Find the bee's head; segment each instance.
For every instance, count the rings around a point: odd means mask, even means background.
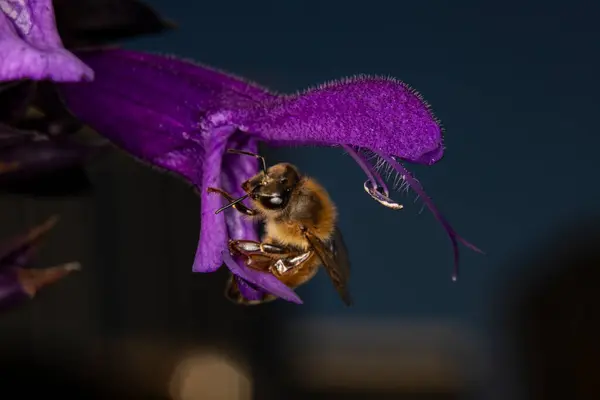
[[[286,163],[281,163],[268,168],[266,174],[262,172],[242,184],[243,190],[249,194],[250,198],[265,210],[278,211],[282,210],[287,206],[293,192],[299,183],[301,179],[299,172],[293,165]]]

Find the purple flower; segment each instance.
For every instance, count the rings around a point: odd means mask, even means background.
[[[20,131],[0,123],[0,192],[15,192],[41,195],[73,193],[88,188],[89,182],[81,167],[90,158],[108,147],[103,143],[98,144],[78,142],[70,139],[51,139],[34,131]]]
[[[64,49],[62,43],[55,26],[55,20],[51,0],[0,0],[0,53],[1,57],[0,68],[0,81],[24,79],[42,80],[47,79],[57,82],[76,82],[86,80],[92,80],[94,75],[93,71],[70,52]]]
[[[258,235],[254,224],[237,213],[215,213],[223,204],[221,197],[207,194],[206,188],[213,186],[224,188],[235,196],[242,194],[240,186],[243,181],[259,171],[257,161],[252,158],[226,154],[226,149],[233,148],[256,152],[259,141],[274,145],[313,145],[341,147],[351,155],[365,171],[368,179],[364,187],[372,197],[386,206],[397,209],[402,207],[390,199],[388,189],[374,167],[369,164],[364,153],[376,154],[381,162],[395,169],[407,185],[415,191],[442,224],[451,239],[458,266],[458,241],[475,250],[479,250],[459,236],[439,212],[418,182],[401,163],[405,162],[432,165],[442,158],[444,148],[441,126],[419,94],[400,81],[383,77],[360,76],[333,82],[293,95],[277,95],[258,85],[207,67],[174,58],[116,49],[79,52],[75,53],[96,71],[96,80],[90,83],[60,85],[61,92],[72,112],[118,146],[147,163],[176,173],[195,186],[201,196],[201,224],[200,239],[193,266],[195,272],[213,272],[225,262],[234,275],[250,283],[250,291],[262,290],[273,293],[280,291],[271,275],[252,272],[230,258],[226,251],[228,238],[256,240]],[[288,288],[289,300],[298,300]]]
[[[34,297],[38,290],[61,279],[73,271],[80,269],[79,263],[73,262],[54,267],[42,269],[27,268],[31,258],[37,249],[42,238],[58,221],[58,217],[51,217],[44,223],[31,229],[27,234],[14,238],[0,247],[0,311],[7,311]]]
[[[67,48],[84,47],[104,44],[129,37],[160,32],[173,27],[149,7],[135,0],[60,0],[50,1],[0,0],[0,93],[0,187],[3,192],[17,192],[38,195],[75,194],[91,186],[82,165],[98,150],[103,150],[106,146],[72,137],[81,135],[83,126],[64,106],[52,82],[89,80],[93,78],[92,70],[71,53],[63,48],[63,41]],[[56,32],[54,10],[60,35]]]

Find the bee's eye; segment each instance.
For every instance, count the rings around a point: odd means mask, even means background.
[[[280,183],[285,183],[289,180],[285,177],[281,177],[283,178],[280,178]]]

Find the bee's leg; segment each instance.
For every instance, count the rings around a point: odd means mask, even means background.
[[[241,213],[250,216],[254,216],[258,214],[257,210],[250,209],[240,202],[239,202],[231,206],[236,210]],[[207,190],[208,193],[214,193],[219,194],[232,203],[236,200],[229,194],[222,189],[209,187]]]
[[[256,158],[260,160],[262,165],[262,170],[265,175],[267,175],[267,169],[266,162],[264,157],[254,153],[235,149],[228,149],[227,152],[231,154],[237,154],[251,156]]]
[[[247,240],[230,240],[228,245],[231,252],[243,255],[247,257],[256,256],[264,256],[275,260],[292,257],[298,254],[298,251],[290,248],[269,243]]]
[[[303,253],[297,253],[288,257],[279,259],[272,264],[269,269],[271,273],[277,276],[288,276],[293,275],[300,270],[300,266],[306,263],[308,259],[313,255],[312,251],[308,251]]]

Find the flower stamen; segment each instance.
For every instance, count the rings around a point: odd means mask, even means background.
[[[384,181],[375,170],[362,156],[351,147],[343,144],[343,147],[347,152],[357,163],[365,173],[369,179],[363,185],[365,191],[375,200],[386,207],[396,210],[402,209],[403,205],[392,200],[389,196],[389,191]]]
[[[483,251],[459,235],[436,207],[431,198],[427,195],[422,186],[417,179],[415,179],[409,171],[392,156],[379,154],[383,159],[397,171],[411,188],[422,200],[425,206],[433,213],[435,217],[442,225],[452,243],[454,258],[454,268],[451,280],[456,281],[458,277],[459,255],[458,243],[461,243],[472,250],[483,254]]]

